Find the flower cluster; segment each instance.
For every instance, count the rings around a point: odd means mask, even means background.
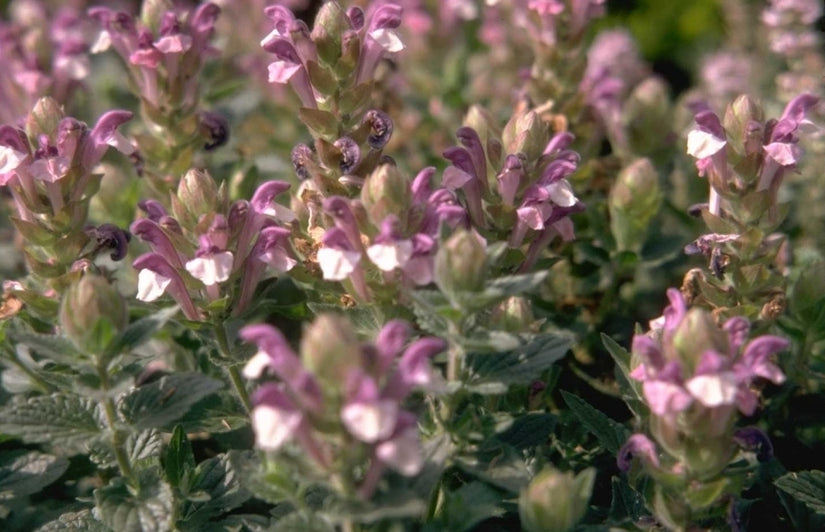
[[[740,446],[747,451],[759,451],[758,459],[767,459],[764,450],[771,444],[765,443],[756,448],[752,441],[757,433],[752,429],[742,432],[734,427],[740,416],[750,417],[755,413],[759,400],[758,389],[765,381],[780,385],[786,377],[772,359],[774,355],[788,348],[790,343],[779,336],[763,335],[749,340],[750,325],[747,319],[738,316],[728,319],[720,329],[709,312],[696,307],[688,308],[679,290],[669,289],[667,293],[670,303],[660,319],[654,321],[650,332],[633,336],[632,352],[638,363],[629,376],[641,383],[642,398],[650,411],[649,428],[653,441],[643,434],[635,434],[618,454],[619,467],[627,472],[632,468],[634,456],[640,457],[645,472],[662,482],[656,488],[665,490],[662,495],[671,506],[691,505],[691,498],[681,491],[685,486],[695,490],[725,478],[722,472],[731,462]],[[724,487],[714,502],[721,501],[726,490]],[[666,480],[669,476],[681,480],[679,484]]]
[[[461,191],[472,226],[482,234],[492,233],[500,240],[506,240],[512,249],[528,245],[522,271],[529,270],[549,243],[559,236],[566,241],[574,239],[574,228],[569,216],[584,209],[584,204],[575,196],[571,185],[567,178],[576,171],[580,156],[570,148],[574,136],[568,132],[559,132],[548,139],[546,126],[534,111],[516,114],[505,127],[500,140],[496,138],[491,128],[477,119],[478,127],[487,138],[483,140],[475,128],[464,126],[456,133],[461,145],[446,149],[444,155],[452,164],[445,169],[441,184],[449,191]]]
[[[416,416],[403,408],[402,403],[415,388],[434,391],[440,387],[439,377],[430,369],[430,359],[445,348],[444,342],[436,338],[421,338],[409,343],[411,330],[404,321],[390,321],[379,331],[374,342],[365,344],[358,342],[347,320],[337,315],[319,315],[304,333],[299,357],[280,332],[270,325],[249,325],[239,332],[243,339],[258,346],[258,351],[244,367],[244,376],[256,380],[267,374],[278,380],[262,383],[253,395],[252,423],[258,448],[268,451],[280,451],[292,440],[300,445],[319,477],[338,484],[347,492],[369,498],[386,467],[408,476],[414,476],[422,469],[423,460],[418,437]]]
[[[250,201],[238,200],[227,206],[225,187],[219,188],[205,171],[191,170],[181,179],[176,196],[172,197],[173,216],[169,215],[161,203],[154,200],[144,200],[140,205],[146,216],[135,221],[130,228],[131,232],[151,247],[151,251],[136,258],[132,266],[139,271],[137,298],[150,303],[168,292],[180,306],[187,319],[202,320],[210,313],[219,313],[229,310],[235,315],[242,313],[252,301],[258,284],[264,278],[267,266],[279,273],[289,271],[296,263],[289,241],[290,229],[283,227],[294,220],[294,213],[276,202],[276,197],[286,191],[290,184],[278,181],[269,181],[260,185]]]
[[[125,256],[125,233],[108,223],[96,228],[86,226],[90,200],[100,185],[101,175],[96,173],[96,167],[110,146],[126,154],[131,154],[135,147],[116,129],[132,117],[132,112],[116,110],[105,113],[91,130],[85,123],[65,115],[58,103],[50,98],[42,98],[34,107],[25,124],[25,129],[9,125],[0,126],[0,186],[6,187],[14,201],[15,216],[12,221],[31,244],[24,252],[29,266],[36,275],[46,279],[56,279],[67,273],[75,262],[81,259],[93,259],[103,249],[112,249],[112,259],[119,260]]]
[[[48,95],[62,104],[69,104],[91,70],[88,54],[91,40],[91,29],[80,12],[72,6],[64,6],[52,13],[41,0],[32,0],[13,4],[10,10],[11,19],[8,23],[0,20],[0,52],[5,62],[5,74],[0,82],[0,123],[16,124],[23,119],[39,98]]]
[[[228,140],[228,123],[221,115],[201,109],[202,73],[206,61],[217,56],[219,51],[209,43],[220,11],[216,4],[204,3],[189,12],[174,8],[171,2],[145,2],[143,15],[139,20],[128,13],[100,6],[89,9],[89,14],[100,23],[102,31],[92,51],[101,53],[111,47],[121,58],[127,67],[134,90],[141,103],[141,112],[147,132],[141,139],[141,157],[147,162],[142,166],[158,197],[163,198],[174,186],[172,175],[178,175],[190,167],[193,150],[197,148],[214,149]]]
[[[327,3],[321,9],[312,32],[285,7],[276,5],[266,8],[266,13],[276,26],[262,41],[263,48],[277,58],[269,66],[269,82],[290,85],[303,104],[299,116],[312,133],[315,140],[313,145],[299,144],[292,151],[292,160],[297,176],[315,191],[325,197],[336,194],[351,195],[381,161],[383,148],[392,137],[393,123],[389,116],[381,110],[369,107],[375,70],[382,59],[404,48],[395,31],[401,21],[401,7],[391,3],[376,5],[366,13],[356,6],[344,11],[337,3]]]

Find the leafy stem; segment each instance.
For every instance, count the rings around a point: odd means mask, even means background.
[[[102,363],[102,358],[98,358],[96,366],[102,392],[104,393],[103,408],[107,423],[111,432],[111,441],[114,454],[122,475],[134,486],[139,486],[128,456],[124,448],[125,442],[123,436],[123,432],[118,427],[118,419],[114,402],[107,392],[110,388],[109,377],[106,366]]]
[[[236,364],[223,367],[239,399],[247,412],[251,412],[251,401],[247,390],[245,384]],[[225,329],[222,323],[216,323],[213,328],[220,352],[223,358],[231,360],[231,351],[226,334]]]

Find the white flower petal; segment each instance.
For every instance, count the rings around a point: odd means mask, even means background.
[[[399,52],[405,48],[405,46],[394,30],[387,28],[380,28],[371,32],[369,36],[375,40],[383,49],[390,53]]]
[[[10,147],[4,146],[0,146],[0,174],[5,174],[14,170],[17,169],[21,162],[26,158],[27,154],[22,152],[17,151]]]
[[[694,129],[689,132],[687,140],[687,153],[692,156],[698,159],[703,159],[711,156],[723,149],[728,142],[706,131],[699,129]]]
[[[735,404],[738,390],[735,374],[732,372],[723,372],[718,374],[711,374],[695,376],[685,383],[685,388],[690,392],[693,397],[705,406],[710,407]]]
[[[260,212],[266,215],[287,223],[292,222],[298,218],[292,210],[278,203],[273,202]]]
[[[403,240],[386,244],[374,244],[367,249],[367,254],[371,261],[377,265],[382,271],[391,271],[396,268],[403,267],[409,260],[412,255],[413,247],[411,240]]]
[[[263,404],[255,407],[251,414],[252,426],[256,435],[256,444],[259,449],[276,451],[287,441],[291,438],[301,421],[302,417],[301,413],[296,411],[288,411]]]
[[[390,436],[395,427],[398,415],[398,404],[391,399],[366,403],[351,403],[343,407],[341,413],[341,418],[346,428],[354,436],[365,443],[374,443]]]
[[[231,252],[227,251],[209,255],[205,255],[188,261],[185,265],[186,270],[194,277],[209,286],[226,281],[231,273],[233,262],[233,256]]]
[[[361,253],[354,251],[349,251],[325,247],[318,250],[317,255],[317,259],[323,275],[323,279],[338,281],[346,279],[355,269],[361,258]]]
[[[286,251],[281,246],[277,246],[261,254],[258,259],[280,272],[289,272],[297,263],[297,261],[288,255]]]
[[[781,166],[790,166],[795,165],[801,154],[801,149],[797,146],[793,144],[779,142],[775,142],[767,145],[763,148],[767,156],[774,160]]]
[[[566,180],[562,179],[547,186],[545,188],[549,195],[551,200],[557,205],[563,207],[570,207],[576,204],[578,200],[575,196],[571,184]]]
[[[90,53],[95,54],[103,52],[109,49],[111,45],[111,37],[109,33],[104,29],[98,36],[96,40],[92,45],[90,49]]]
[[[269,365],[271,358],[265,351],[259,351],[247,362],[242,371],[242,375],[248,379],[258,379]]]
[[[377,446],[375,451],[377,458],[393,469],[406,476],[414,476],[420,472],[424,464],[423,456],[416,428],[411,427],[393,439],[383,442]]]
[[[302,68],[302,64],[288,62],[280,60],[272,63],[268,66],[269,75],[268,80],[269,82],[283,84],[288,83],[291,77]]]
[[[163,295],[167,286],[171,283],[171,279],[164,276],[160,275],[153,271],[148,269],[142,269],[138,275],[138,288],[137,299],[142,301],[149,302],[156,300]]]

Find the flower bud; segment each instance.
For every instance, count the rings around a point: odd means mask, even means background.
[[[723,121],[723,126],[727,135],[728,142],[740,153],[752,153],[754,146],[761,152],[762,144],[761,127],[757,138],[754,137],[755,125],[761,124],[764,120],[764,114],[762,109],[749,95],[741,95],[727,107]]]
[[[50,97],[45,97],[38,100],[28,117],[25,126],[26,133],[32,144],[37,145],[40,135],[45,135],[50,137],[57,131],[58,126],[64,115],[59,103]]]
[[[674,333],[672,346],[664,345],[666,360],[677,360],[682,362],[687,375],[693,374],[695,368],[703,354],[708,350],[720,353],[728,353],[729,349],[727,337],[724,331],[718,326],[710,313],[704,310],[694,307],[689,310]]]
[[[339,314],[321,314],[309,325],[302,336],[300,348],[301,356],[306,368],[316,376],[325,386],[321,386],[333,393],[343,393],[343,383],[351,371],[359,367],[361,354],[360,344],[348,320]]]
[[[321,8],[316,17],[311,35],[312,40],[316,45],[319,59],[327,65],[334,66],[337,62],[341,55],[342,34],[350,27],[349,20],[341,6],[336,2],[327,2]]]
[[[531,305],[525,297],[511,296],[493,308],[491,318],[491,325],[499,330],[515,333],[519,333],[534,330],[537,323],[531,309]]]
[[[218,188],[214,180],[205,170],[197,169],[190,169],[182,178],[178,187],[177,195],[172,197],[172,208],[175,216],[184,227],[194,227],[202,215],[218,212]]]
[[[383,164],[376,168],[367,178],[361,192],[361,200],[372,223],[377,226],[390,214],[396,215],[401,222],[403,228],[411,200],[409,182],[393,164]]]
[[[519,511],[522,527],[529,532],[564,532],[572,529],[586,512],[596,475],[595,468],[588,468],[575,476],[569,472],[563,473],[549,466],[538,474],[522,492],[519,499]]]
[[[547,126],[533,110],[523,114],[515,114],[506,125],[502,133],[502,139],[505,153],[515,154],[520,152],[525,154],[528,160],[535,160],[540,156],[547,142]]]
[[[622,122],[628,125],[628,131],[633,152],[650,154],[660,152],[663,148],[667,148],[671,138],[672,129],[671,108],[667,85],[658,77],[649,77],[642,82],[633,90],[623,108]]]
[[[435,282],[444,293],[450,296],[454,296],[462,292],[477,292],[483,289],[487,268],[485,246],[474,232],[463,229],[457,229],[440,248],[436,254],[434,270]]]
[[[59,321],[63,331],[79,349],[91,354],[101,354],[114,336],[127,325],[128,319],[126,303],[115,287],[103,277],[92,273],[87,273],[69,287],[65,295],[60,308]]]
[[[609,206],[611,229],[619,250],[638,250],[642,247],[649,225],[650,220],[656,215],[660,206],[662,197],[659,186],[657,173],[650,161],[646,157],[634,161],[620,172],[609,196]]]

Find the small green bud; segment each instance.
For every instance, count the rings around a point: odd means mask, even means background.
[[[678,360],[682,362],[686,375],[692,374],[701,357],[706,351],[711,350],[724,354],[730,352],[726,333],[721,330],[710,313],[702,309],[694,307],[689,310],[674,333],[673,337],[672,346],[665,345],[665,357],[669,360]]]
[[[182,178],[179,184],[176,196],[171,196],[173,213],[183,227],[193,228],[203,215],[220,212],[218,208],[219,200],[219,192],[218,187],[213,178],[205,170],[197,169],[190,169]]]
[[[623,123],[627,125],[629,138],[633,153],[659,153],[671,147],[671,141],[673,128],[672,111],[667,85],[658,77],[649,77],[643,81],[633,90],[623,108],[622,117]]]
[[[319,58],[325,65],[334,66],[338,61],[342,52],[342,35],[350,27],[345,12],[339,4],[333,1],[323,4],[316,17],[311,35],[312,40],[316,45]]]
[[[497,329],[514,333],[521,333],[527,331],[533,331],[536,327],[537,323],[532,312],[532,308],[529,302],[526,298],[518,296],[511,296],[494,307],[491,316],[491,325]]]
[[[610,215],[611,229],[619,250],[639,250],[642,246],[651,220],[657,213],[661,204],[662,196],[659,184],[658,174],[649,160],[645,158],[641,158],[634,161],[620,172],[610,193],[608,203]]]
[[[31,144],[35,146],[39,146],[39,135],[45,135],[53,139],[57,131],[59,123],[64,116],[62,108],[57,101],[49,97],[43,97],[35,104],[26,121],[25,128],[27,136]]]
[[[487,269],[485,245],[481,242],[477,234],[468,230],[460,229],[453,233],[439,249],[436,255],[434,270],[435,281],[440,290],[452,298],[463,292],[477,293],[483,289]]]
[[[585,514],[591,495],[596,475],[595,468],[588,468],[575,476],[569,472],[563,473],[551,467],[547,467],[539,473],[521,493],[519,500],[519,513],[523,529],[529,532],[565,532],[571,530]]]
[[[390,213],[400,218],[402,229],[405,225],[407,213],[411,203],[410,190],[408,179],[402,174],[394,164],[382,164],[373,171],[367,178],[361,191],[361,200],[373,224],[377,227]]]
[[[314,374],[322,383],[326,384],[325,388],[334,393],[343,393],[342,386],[351,370],[360,366],[361,356],[360,344],[348,320],[339,314],[321,314],[308,326],[302,337],[300,347],[301,356],[306,368]]]
[[[539,158],[548,141],[548,128],[535,111],[514,114],[502,132],[502,140],[506,153],[514,154],[521,152],[531,161]]]
[[[761,154],[762,146],[762,130],[761,125],[764,120],[764,113],[761,107],[749,95],[741,95],[727,107],[723,121],[723,126],[727,134],[727,139],[731,146],[739,153],[748,154],[756,153]]]
[[[87,273],[69,287],[63,298],[59,315],[59,323],[64,334],[82,351],[92,354],[101,354],[116,334],[125,328],[128,321],[127,307],[124,299],[113,285],[103,277],[92,273]]]

